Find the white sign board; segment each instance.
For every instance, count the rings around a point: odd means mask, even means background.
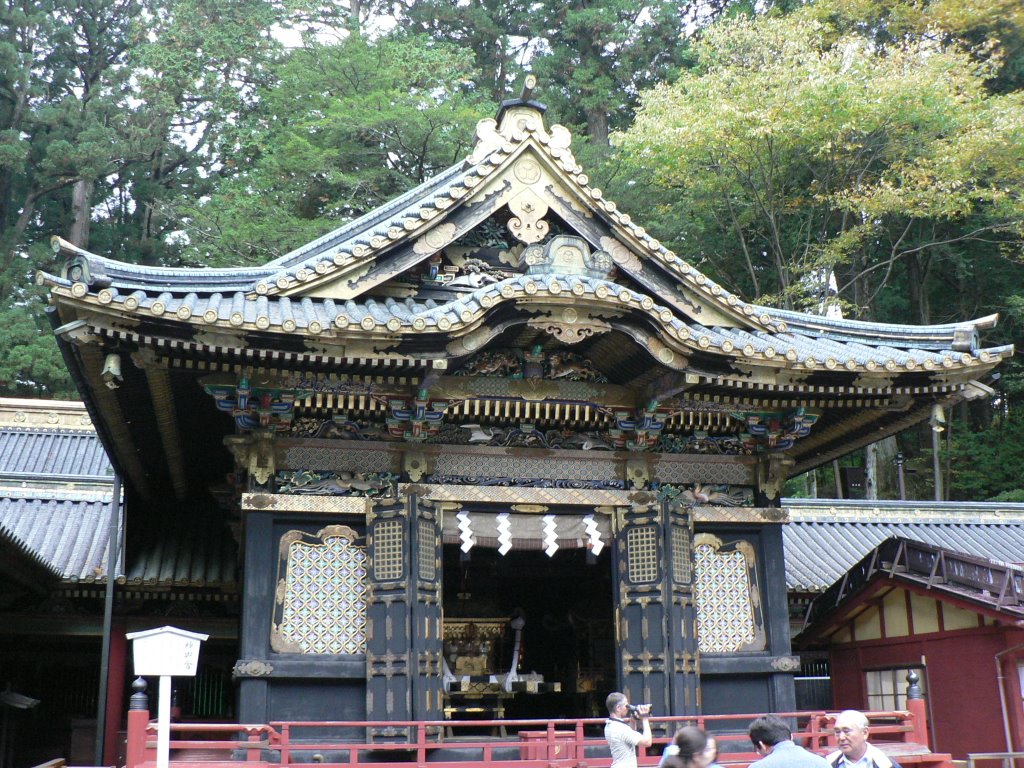
[[[195,676],[201,643],[207,639],[209,635],[196,633],[169,626],[127,634],[126,639],[133,641],[134,668],[136,676],[160,676],[158,716],[157,763],[158,768],[169,768],[170,719],[172,676]]]
[[[207,639],[209,635],[190,632],[174,627],[166,626],[161,628],[126,634],[127,639],[133,641],[134,670],[137,676],[196,676],[197,666],[201,642]]]

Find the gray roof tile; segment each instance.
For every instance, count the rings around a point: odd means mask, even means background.
[[[976,556],[1012,564],[1024,563],[1024,504],[858,501],[784,499],[782,505],[790,510],[791,522],[783,527],[787,588],[793,592],[820,592],[835,582],[871,550],[889,537],[898,536]]]
[[[95,432],[41,431],[29,428],[23,429],[6,428],[0,430],[0,477],[19,475],[45,475],[52,479],[68,479],[79,478],[91,480],[109,480],[112,476],[112,467]]]
[[[111,506],[109,494],[64,492],[65,498],[44,498],[42,493],[26,491],[23,495],[9,490],[0,492],[0,524],[59,572],[65,580],[86,581],[105,580],[108,530]]]

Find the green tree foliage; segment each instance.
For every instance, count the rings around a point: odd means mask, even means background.
[[[407,0],[397,5],[403,25],[473,51],[481,85],[495,102],[507,97],[522,70],[528,68],[538,75],[543,87],[539,98],[551,109],[551,118],[566,125],[599,149],[607,147],[609,131],[626,127],[631,121],[639,91],[673,75],[686,60],[686,31],[698,23],[723,12],[729,0],[696,3],[688,0],[570,0],[542,0],[536,2],[485,0]]]
[[[995,257],[1019,250],[1024,227],[1024,104],[1019,93],[996,97],[985,88],[986,70],[962,52],[918,41],[887,48],[854,33],[837,38],[807,11],[787,16],[733,20],[708,30],[696,49],[698,67],[646,94],[636,122],[619,140],[633,171],[628,178],[651,180],[622,193],[661,200],[646,219],[682,256],[709,269],[734,291],[784,306],[803,306],[809,284],[801,278],[833,268],[839,277],[842,298],[868,314],[884,306],[878,294],[901,276],[922,290],[910,298],[910,318],[917,322],[932,320],[925,303],[929,278],[948,267],[943,261],[969,245],[972,255]]]
[[[950,498],[964,500],[1024,501],[1024,480],[1020,471],[1024,464],[1024,412],[1014,409],[1006,414],[1001,414],[987,429],[954,431],[948,457],[944,455],[943,462],[949,460],[951,468]]]
[[[955,46],[969,53],[972,58],[986,65],[986,83],[993,91],[1006,93],[1024,88],[1024,4],[1014,0],[825,0],[809,6],[809,12],[837,36],[854,33],[886,46],[899,46],[907,42],[926,41],[944,47]]]
[[[200,201],[185,197],[176,208],[179,224],[190,242],[185,256],[194,263],[262,263],[384,203],[465,156],[470,149],[476,121],[493,113],[493,103],[472,86],[472,56],[421,37],[398,34],[373,41],[354,35],[337,44],[311,44],[292,53],[275,72],[275,82],[259,93],[260,110],[239,123],[217,150],[224,160],[214,193]]]
[[[536,28],[535,5],[521,0],[475,0],[468,2],[461,0],[406,0],[396,3],[396,13],[401,19],[403,28],[415,34],[422,34],[472,53],[476,73],[475,84],[496,105],[507,97],[509,88],[528,60],[535,45]]]
[[[29,286],[32,269],[58,269],[47,246],[50,236],[61,235],[84,247],[129,261],[166,262],[175,258],[166,220],[160,215],[164,200],[183,192],[201,196],[215,158],[209,150],[220,130],[246,108],[253,83],[279,47],[270,33],[290,13],[287,8],[260,1],[194,0],[9,0],[0,7],[0,308],[19,330],[0,338],[0,391],[24,393],[30,389],[50,395],[70,390],[38,297]]]

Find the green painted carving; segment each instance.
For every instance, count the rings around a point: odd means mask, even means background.
[[[276,382],[254,382],[247,376],[243,376],[234,383],[215,381],[204,381],[204,390],[214,398],[217,408],[232,415],[240,431],[264,430],[283,431],[289,429],[293,419],[295,403],[312,395],[312,390],[281,386]]]
[[[785,450],[791,447],[797,439],[808,435],[818,418],[817,414],[809,413],[803,407],[784,411],[752,411],[733,413],[733,417],[742,422],[745,426],[747,431],[759,445],[775,451]]]
[[[397,488],[398,476],[392,473],[315,472],[308,470],[279,471],[275,478],[278,493],[289,494],[340,495],[367,497],[395,497]]]

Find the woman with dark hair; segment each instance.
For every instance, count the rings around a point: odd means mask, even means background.
[[[714,739],[703,730],[694,726],[687,726],[678,730],[672,740],[663,753],[659,768],[708,768],[713,763],[717,756],[717,746]]]

